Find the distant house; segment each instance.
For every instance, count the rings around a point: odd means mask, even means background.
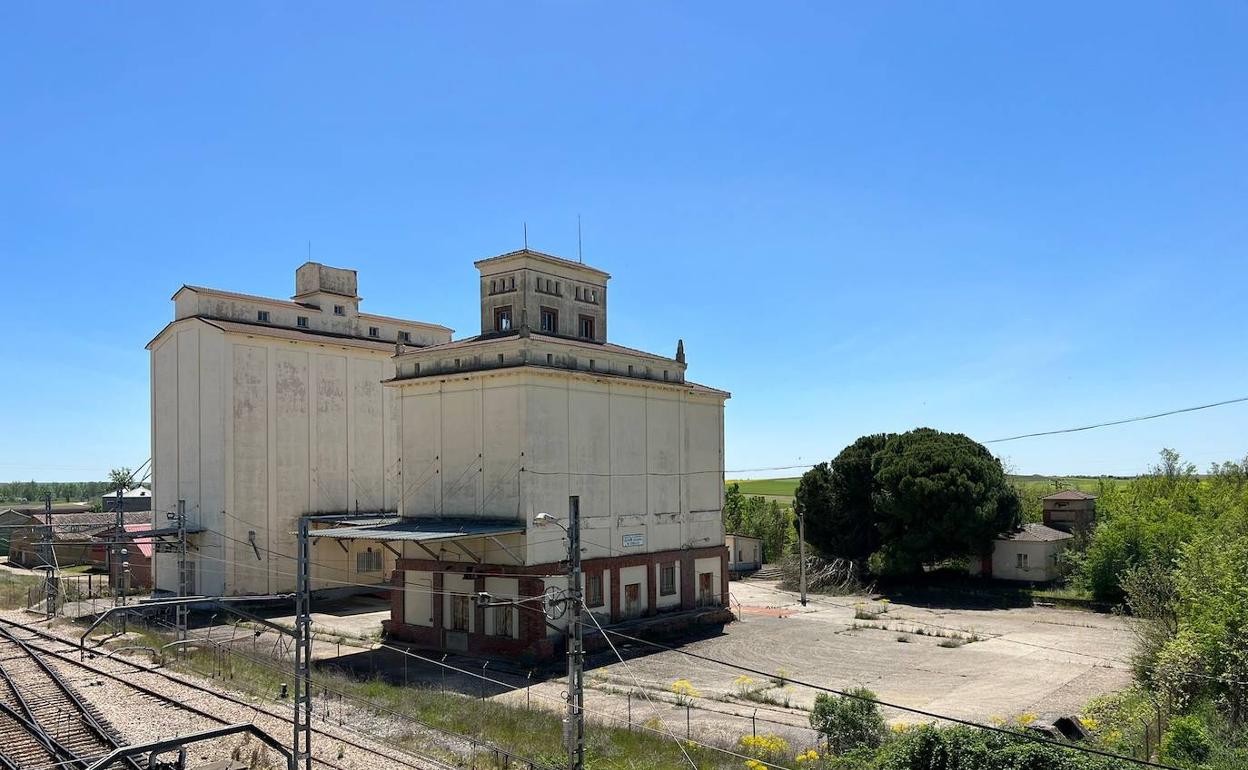
[[[1064,490],[1042,498],[1043,510],[1043,521],[1046,526],[1069,532],[1091,529],[1096,519],[1096,496],[1076,490]]]
[[[29,527],[37,521],[30,512],[9,508],[0,512],[0,556],[7,556],[10,552],[10,544],[13,531],[16,529]]]
[[[61,567],[79,565],[105,566],[106,552],[102,544],[96,539],[99,534],[114,527],[116,523],[116,514],[94,512],[54,513],[52,517],[52,533],[56,565]],[[42,545],[44,524],[42,516],[33,516],[34,520],[27,526],[15,527],[12,531],[10,549],[10,563],[32,568],[46,564]],[[124,525],[145,524],[150,526],[150,515],[147,511],[124,513]]]
[[[123,492],[121,499],[122,510],[126,512],[139,511],[152,511],[152,495],[151,490],[140,486]],[[108,512],[116,512],[118,504],[117,490],[103,494],[101,498],[101,510]]]
[[[113,557],[120,558],[119,549],[125,548],[126,552],[124,560],[129,567],[130,577],[127,586],[131,588],[151,588],[153,584],[152,561],[155,548],[153,537],[143,537],[143,534],[154,530],[150,521],[133,521],[133,517],[128,515],[124,527],[125,537],[116,537],[118,533],[116,527],[110,527],[97,533],[95,537],[97,541],[93,562],[107,567],[110,562],[110,542],[116,540],[121,542],[111,543]],[[118,574],[113,569],[109,569],[110,585]]]
[[[730,577],[735,578],[757,571],[762,565],[764,556],[761,538],[730,533],[725,535],[725,544],[728,549],[728,568]]]
[[[1060,556],[1073,542],[1074,534],[1037,523],[1024,524],[1019,530],[995,539],[991,553],[978,560],[972,560],[969,570],[971,574],[1005,580],[1042,583],[1056,580],[1061,576],[1060,565]]]

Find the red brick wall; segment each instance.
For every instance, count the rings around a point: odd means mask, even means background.
[[[474,576],[475,591],[483,591],[487,574],[519,577],[518,593],[522,596],[540,595],[541,578],[566,574],[566,563],[554,562],[536,565],[499,565],[403,558],[397,560],[391,582],[396,588],[391,597],[391,620],[384,624],[387,635],[430,649],[443,649],[443,603],[440,599],[444,573],[456,573]],[[721,593],[726,598],[728,591],[728,550],[723,546],[591,559],[582,564],[584,574],[610,574],[610,591],[607,603],[613,623],[621,617],[619,570],[626,567],[647,566],[647,615],[655,615],[658,577],[654,565],[676,562],[680,570],[681,610],[690,610],[696,608],[696,588],[695,559],[718,556],[721,562]],[[469,635],[468,653],[482,655],[510,655],[528,659],[541,659],[553,656],[554,644],[547,636],[544,615],[526,609],[518,610],[519,640],[484,635],[484,608],[476,608],[475,631]],[[404,623],[403,576],[406,570],[432,572],[433,610],[433,627],[427,627]]]

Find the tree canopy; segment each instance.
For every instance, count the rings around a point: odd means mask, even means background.
[[[802,476],[795,494],[795,511],[806,514],[806,541],[827,554],[857,561],[865,560],[879,548],[879,538],[872,500],[875,488],[872,460],[890,438],[890,434],[875,434],[862,437],[841,451],[831,463],[821,463]]]
[[[840,453],[831,463],[817,466],[803,476],[796,495],[796,509],[806,517],[807,541],[829,556],[859,560],[871,557],[876,569],[915,573],[925,564],[985,552],[994,537],[1017,528],[1021,522],[1021,510],[1016,491],[1010,486],[1000,463],[986,448],[963,435],[922,428],[901,434],[864,435]]]

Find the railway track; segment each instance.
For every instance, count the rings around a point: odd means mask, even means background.
[[[0,756],[8,770],[20,770],[55,764],[67,769],[85,768],[93,761],[122,745],[120,736],[92,706],[81,698],[64,678],[42,658],[40,654],[6,628],[0,628],[0,707],[5,718],[0,722]],[[133,770],[140,770],[132,760],[126,764]]]
[[[0,664],[5,662],[4,644],[11,642],[24,647],[33,655],[40,655],[46,660],[69,665],[122,684],[134,691],[134,696],[168,709],[192,713],[217,725],[225,725],[227,721],[182,699],[133,681],[133,673],[142,673],[249,709],[260,715],[280,720],[288,725],[292,722],[289,714],[280,713],[226,693],[217,688],[206,687],[153,666],[147,666],[119,657],[112,657],[107,660],[132,674],[126,677],[79,659],[76,642],[36,627],[0,617]],[[343,745],[379,754],[386,759],[413,770],[443,770],[452,766],[438,759],[413,753],[406,749],[389,749],[379,753],[376,747],[354,741],[342,735],[313,727],[313,733]],[[42,770],[71,770],[69,765],[53,768],[47,766],[64,760],[51,759],[52,755],[46,749],[42,755],[31,748],[32,764],[9,765],[5,760],[4,744],[0,744],[0,770],[23,770],[36,767]],[[3,692],[0,692],[0,741],[5,740],[5,721]],[[331,770],[343,770],[339,765],[318,757],[313,762]],[[143,770],[136,766],[131,770]]]

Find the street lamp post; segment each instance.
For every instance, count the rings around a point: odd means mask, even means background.
[[[567,649],[567,714],[564,724],[564,737],[568,760],[568,770],[584,770],[584,668],[582,609],[582,585],[579,496],[570,496],[568,523],[566,527],[549,513],[538,513],[534,520],[536,526],[554,524],[565,530],[568,543],[568,594],[564,600],[568,608]]]

